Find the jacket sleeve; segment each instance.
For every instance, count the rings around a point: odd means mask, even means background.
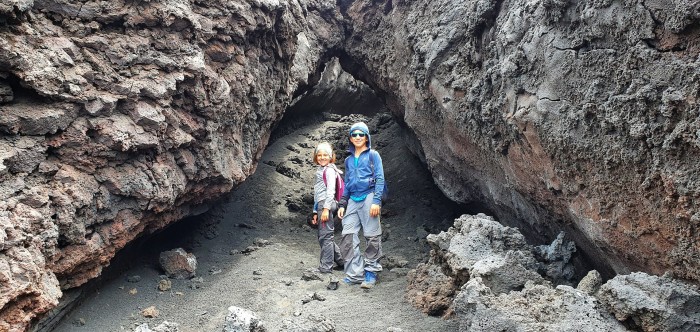
[[[374,192],[373,203],[381,206],[381,201],[384,191],[384,187],[385,182],[383,166],[382,160],[378,152],[371,150],[369,157],[373,158],[375,182]]]
[[[331,210],[335,198],[336,188],[335,189],[336,182],[336,178],[337,174],[336,170],[332,167],[326,167],[325,171],[326,181],[326,195],[322,208],[326,209]]]
[[[342,197],[338,203],[338,207],[340,208],[344,208],[344,210],[347,206],[348,201],[349,197],[349,192],[346,186],[346,190],[343,193]],[[348,178],[348,159],[350,158],[346,158],[344,164],[345,162],[345,168],[344,181],[347,185],[349,179]]]

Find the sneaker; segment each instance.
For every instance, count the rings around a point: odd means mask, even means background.
[[[376,284],[377,280],[377,276],[376,272],[369,271],[365,271],[365,278],[364,282],[361,283],[360,287],[366,289],[371,289]]]
[[[347,277],[346,276],[343,280],[342,278],[343,283],[347,285],[354,285],[362,283],[359,281],[352,280]]]

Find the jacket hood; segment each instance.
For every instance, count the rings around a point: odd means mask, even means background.
[[[351,126],[349,131],[348,134],[349,139],[350,139],[350,135],[353,131],[360,130],[365,133],[367,138],[367,142],[366,144],[368,148],[371,148],[371,137],[370,135],[368,126],[363,122],[357,122]],[[355,147],[349,140],[349,146],[348,151],[352,153],[356,152],[355,151]]]

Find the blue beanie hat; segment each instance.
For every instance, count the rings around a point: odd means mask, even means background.
[[[367,125],[363,122],[358,122],[354,124],[353,124],[350,129],[349,134],[356,130],[360,130],[363,132],[367,135],[369,135],[369,130]]]

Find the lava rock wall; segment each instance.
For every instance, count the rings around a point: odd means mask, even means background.
[[[700,86],[700,4],[696,1],[530,0],[306,1],[140,1],[0,0],[0,323],[19,329],[55,305],[63,289],[77,286],[98,275],[117,250],[136,237],[197,212],[251,175],[273,128],[289,103],[318,81],[324,62],[337,55],[343,68],[372,87],[415,139],[415,150],[427,164],[440,188],[455,202],[486,204],[499,221],[517,227],[537,243],[548,243],[564,230],[605,276],[637,270],[658,274],[668,271],[685,280],[700,281],[699,202],[700,119],[698,101]]]
[[[56,305],[63,289],[76,287],[97,276],[117,251],[141,234],[151,232],[205,208],[207,203],[230,191],[254,171],[272,129],[297,91],[314,84],[326,59],[323,51],[338,43],[343,35],[341,18],[333,5],[322,1],[97,1],[1,1],[0,6],[0,281],[0,330],[23,330],[32,319]]]
[[[346,39],[346,66],[382,94],[392,112],[414,131],[435,180],[449,198],[459,202],[485,202],[499,221],[518,228],[535,241],[549,242],[563,229],[606,276],[638,270],[659,274],[669,271],[686,280],[700,281],[700,166],[700,106],[698,102],[700,87],[700,1],[659,1],[479,0],[469,1],[354,1],[341,8],[352,23],[352,35]]]

